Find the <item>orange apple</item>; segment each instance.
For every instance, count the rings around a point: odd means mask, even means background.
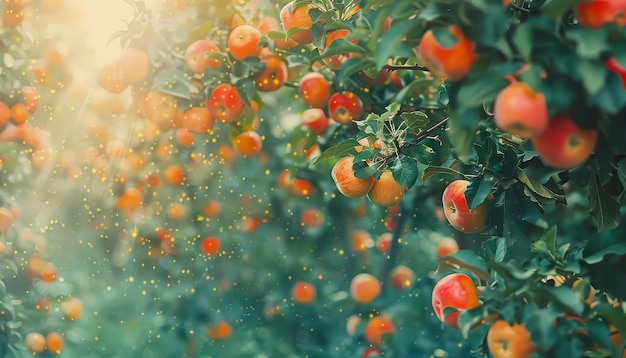
[[[450,47],[446,47],[438,42],[432,29],[427,31],[422,37],[417,51],[425,65],[430,71],[438,76],[446,78],[451,81],[457,81],[463,79],[467,74],[474,63],[477,59],[474,49],[475,45],[473,41],[469,40],[458,26],[452,25],[447,29],[457,40],[455,44]]]
[[[356,198],[361,197],[369,193],[373,186],[375,181],[374,177],[358,178],[355,176],[352,168],[354,159],[351,155],[346,157],[342,158],[332,167],[331,175],[340,193],[350,198]]]
[[[520,82],[514,81],[503,89],[496,98],[494,106],[494,119],[496,124],[501,130],[515,135],[523,139],[528,139],[540,134],[547,128],[549,120],[548,109],[544,95],[540,92],[534,92],[527,84]]]

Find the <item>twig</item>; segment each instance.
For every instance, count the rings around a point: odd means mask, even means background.
[[[428,71],[430,70],[426,67],[422,65],[386,65],[382,68],[388,69],[386,70],[389,72],[397,70],[415,70]]]
[[[436,124],[425,131],[419,134],[416,140],[418,142],[428,137],[434,132],[440,129],[446,124],[450,117],[446,117],[446,118],[442,120]]]

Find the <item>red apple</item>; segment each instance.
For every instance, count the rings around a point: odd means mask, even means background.
[[[569,114],[552,118],[548,127],[543,133],[532,140],[533,145],[543,162],[548,165],[558,169],[567,170],[575,167],[586,161],[593,151],[597,140],[598,132],[595,130],[584,130],[579,128],[573,121]]]
[[[474,209],[470,210],[466,201],[465,192],[470,181],[460,179],[452,182],[447,186],[443,193],[442,197],[444,214],[451,225],[456,229],[465,233],[477,233],[483,231],[486,227],[485,221],[487,214],[487,203],[483,203]]]
[[[302,112],[301,118],[302,117],[303,124],[304,124],[317,134],[320,135],[324,134],[327,130],[330,123],[323,110],[319,108],[310,108]]]
[[[206,106],[209,111],[210,117],[225,122],[234,122],[238,120],[245,108],[245,104],[236,87],[235,87],[227,83],[219,85],[213,89],[210,96],[206,101]]]
[[[435,284],[432,293],[432,305],[436,315],[444,324],[454,328],[459,328],[458,323],[458,317],[462,311],[479,306],[478,291],[474,282],[469,276],[461,273],[453,273],[444,277]],[[446,307],[453,307],[459,311],[447,315],[444,319],[444,311]]]
[[[348,124],[360,119],[363,113],[363,104],[360,98],[352,92],[348,91],[341,92],[335,93],[330,97],[328,104],[329,114],[332,119],[341,124]]]
[[[626,25],[626,2],[623,0],[589,0],[578,2],[575,7],[575,14],[580,25],[590,28],[597,28],[611,22],[615,22],[620,26]]]

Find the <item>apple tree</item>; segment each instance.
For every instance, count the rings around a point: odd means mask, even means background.
[[[621,206],[625,183],[623,121],[626,116],[626,4],[617,0],[410,1],[296,0],[290,2],[205,0],[124,1],[132,17],[109,39],[120,55],[95,69],[87,47],[77,44],[68,1],[10,1],[3,3],[3,83],[0,94],[3,187],[0,214],[3,250],[2,352],[76,356],[377,356],[610,357],[623,355],[626,318],[623,307],[624,248]],[[50,39],[35,25],[47,22],[65,30]]]

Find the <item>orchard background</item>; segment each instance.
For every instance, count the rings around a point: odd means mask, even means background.
[[[623,357],[626,328],[626,240],[622,205],[626,180],[626,4],[623,0],[314,1],[164,0],[146,1],[2,0],[0,36],[2,79],[0,83],[0,268],[0,357],[455,357]]]

